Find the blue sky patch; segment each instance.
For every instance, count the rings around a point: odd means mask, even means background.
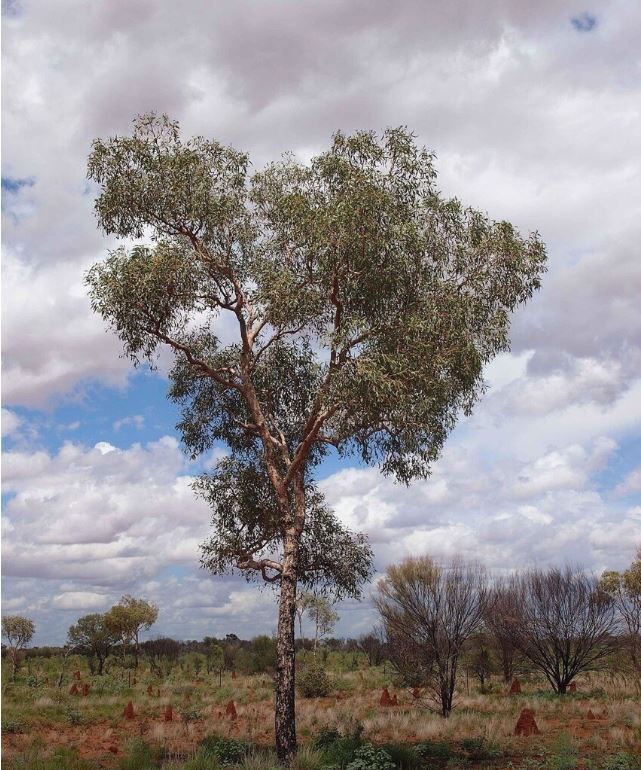
[[[16,194],[18,192],[24,187],[32,187],[35,183],[35,178],[15,178],[2,176],[1,181],[1,188],[3,192]],[[3,5],[3,11],[4,9],[4,3]]]
[[[595,15],[585,12],[571,18],[571,23],[575,30],[579,32],[588,32],[593,30],[597,24],[597,19]]]

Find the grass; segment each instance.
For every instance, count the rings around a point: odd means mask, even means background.
[[[410,692],[396,687],[389,672],[380,667],[353,669],[330,656],[333,693],[323,699],[297,699],[297,729],[302,748],[292,768],[296,770],[318,770],[329,765],[346,769],[360,746],[369,742],[386,750],[398,770],[457,767],[537,770],[641,770],[635,762],[641,751],[641,708],[633,690],[596,673],[580,682],[577,696],[558,697],[533,677],[522,677],[523,694],[507,698],[504,685],[496,678],[484,694],[472,682],[457,693],[457,707],[447,721],[413,700]],[[40,662],[41,670],[20,672],[16,681],[3,684],[3,758],[9,770],[82,770],[86,767],[125,770],[164,768],[190,770],[218,767],[274,770],[273,681],[266,675],[228,677],[219,688],[217,677],[196,676],[178,667],[162,681],[141,667],[135,685],[129,686],[127,673],[114,666],[106,677],[90,676],[83,658],[70,663],[67,671],[80,670],[91,691],[87,697],[69,695],[70,674],[58,689],[56,660]],[[513,737],[514,725],[524,707],[533,709],[542,735],[526,739]],[[226,757],[199,744],[208,735],[216,735],[219,743],[239,741],[245,746],[242,756]],[[399,708],[381,708],[378,702],[383,685],[399,696]],[[136,715],[132,723],[123,720],[123,707],[131,699]],[[239,716],[234,722],[225,716],[225,705],[233,699]],[[172,704],[175,721],[163,722],[165,705]],[[588,709],[599,717],[587,722]],[[40,734],[45,740],[41,745],[32,741]],[[77,752],[61,743],[77,745]]]

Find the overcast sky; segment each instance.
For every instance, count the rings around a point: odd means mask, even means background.
[[[345,523],[370,535],[378,570],[409,553],[479,557],[493,570],[571,562],[595,571],[627,566],[641,541],[641,56],[641,6],[637,0],[537,0],[398,0],[267,0],[219,2],[138,0],[3,0],[3,134],[2,181],[3,295],[3,613],[22,612],[36,619],[38,644],[63,642],[67,627],[81,614],[106,609],[124,593],[146,596],[161,606],[156,632],[187,639],[233,632],[245,637],[274,630],[272,596],[237,580],[210,577],[198,569],[198,545],[208,533],[209,510],[191,493],[190,480],[200,468],[183,455],[163,376],[133,372],[115,340],[92,313],[82,284],[83,271],[115,245],[98,233],[92,210],[95,189],[86,182],[86,160],[92,138],[128,131],[134,115],[154,109],[180,120],[184,134],[201,133],[249,151],[256,167],[290,149],[306,160],[327,146],[333,131],[407,124],[436,155],[441,190],[527,231],[538,229],[548,246],[550,268],[538,296],[513,318],[513,352],[495,361],[486,372],[490,390],[472,417],[459,423],[430,479],[404,489],[381,477],[376,469],[330,463],[320,470],[328,499]],[[367,603],[342,605],[338,633],[353,636],[368,630],[375,618]]]

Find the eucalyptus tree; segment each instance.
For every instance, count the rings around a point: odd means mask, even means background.
[[[1,622],[2,635],[7,641],[12,662],[12,675],[14,679],[19,666],[19,658],[20,650],[24,649],[32,639],[35,632],[35,625],[33,621],[26,617],[18,615],[7,615],[2,617]]]
[[[132,644],[134,651],[135,666],[137,669],[139,660],[140,632],[148,629],[156,622],[158,615],[158,607],[152,602],[142,599],[138,599],[129,595],[125,595],[121,598],[120,602],[112,607],[105,615],[105,626],[117,640],[121,641],[123,657],[127,644]]]
[[[600,589],[608,594],[613,600],[619,615],[624,625],[625,640],[627,645],[637,687],[641,689],[641,547],[640,547],[632,564],[622,573],[615,571],[604,571],[599,584]]]
[[[73,648],[82,648],[98,660],[98,675],[103,675],[104,665],[111,648],[118,640],[118,635],[108,626],[105,613],[92,613],[79,618],[76,623],[69,628],[68,635],[68,645]]]
[[[524,238],[507,222],[497,222],[438,193],[432,156],[403,128],[335,135],[329,149],[304,165],[290,155],[252,175],[247,154],[200,136],[183,142],[176,122],[152,114],[136,119],[132,135],[94,141],[87,174],[102,188],[95,205],[99,222],[106,233],[144,241],[116,250],[87,274],[93,307],[115,329],[132,361],[153,363],[163,345],[175,354],[170,394],[184,408],[180,429],[187,448],[194,457],[223,441],[231,453],[200,486],[200,491],[224,490],[221,503],[211,497],[216,522],[223,525],[205,549],[204,560],[214,571],[236,569],[274,584],[279,592],[277,647],[276,744],[281,760],[295,754],[294,621],[297,582],[303,580],[357,596],[369,552],[364,541],[343,528],[322,501],[314,482],[315,470],[330,450],[342,457],[353,455],[406,483],[426,475],[460,413],[469,413],[483,390],[482,367],[508,345],[509,314],[538,288],[546,253],[537,233]],[[341,558],[346,551],[356,559],[357,575]]]

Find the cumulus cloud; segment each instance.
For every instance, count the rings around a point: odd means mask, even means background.
[[[159,628],[182,638],[237,629],[247,635],[273,627],[273,597],[234,580],[212,580],[197,571],[198,544],[207,532],[208,510],[190,491],[190,470],[173,438],[118,447],[125,427],[149,429],[135,407],[109,416],[118,439],[95,435],[89,447],[73,441],[48,450],[18,407],[46,410],[63,398],[77,397],[87,381],[122,388],[131,370],[117,341],[91,312],[82,279],[85,270],[116,244],[97,231],[91,205],[96,191],[86,180],[86,160],[93,138],[128,131],[132,116],[151,109],[180,119],[185,134],[202,133],[251,151],[255,168],[291,149],[305,160],[326,146],[333,131],[407,124],[436,155],[442,190],[528,231],[537,228],[548,245],[551,266],[537,297],[514,315],[513,350],[488,366],[489,394],[452,437],[431,478],[408,488],[396,486],[372,469],[344,468],[322,482],[330,501],[348,525],[367,532],[375,546],[377,566],[418,550],[447,555],[459,552],[484,558],[494,568],[576,559],[591,567],[624,566],[639,533],[639,472],[629,462],[608,487],[602,483],[641,426],[641,277],[638,267],[641,87],[636,72],[641,15],[636,4],[605,0],[594,15],[578,2],[511,0],[487,5],[473,2],[295,2],[150,3],[145,0],[102,2],[28,0],[10,4],[3,18],[3,394],[3,431],[11,448],[3,456],[5,503],[3,521],[6,606],[31,613],[60,640],[78,613],[105,606],[129,590],[149,597],[161,605]],[[340,633],[366,629],[372,620],[366,608],[346,603]],[[215,450],[203,463],[210,469],[224,450]]]
[[[437,154],[443,188],[524,228],[539,228],[550,245],[552,269],[536,312],[521,313],[514,328],[516,348],[537,350],[531,362],[557,381],[541,383],[548,393],[537,408],[558,409],[559,376],[568,378],[579,399],[614,399],[639,373],[639,272],[635,268],[638,219],[633,205],[640,153],[638,80],[632,76],[640,22],[635,4],[602,3],[597,22],[575,2],[560,9],[557,3],[516,0],[487,7],[472,2],[444,3],[297,3],[150,4],[142,0],[91,4],[70,0],[54,6],[42,0],[34,0],[5,20],[4,71],[5,102],[4,159],[7,179],[14,180],[4,223],[5,257],[5,397],[7,402],[41,406],[90,378],[122,384],[128,365],[117,357],[119,346],[91,315],[80,280],[83,269],[109,246],[96,230],[91,208],[94,191],[85,181],[85,162],[93,137],[127,131],[134,114],[155,108],[181,119],[186,133],[203,132],[252,151],[256,166],[290,148],[306,158],[323,147],[334,129],[377,128],[407,122]],[[560,375],[558,354],[567,354]]]
[[[2,436],[10,436],[16,432],[21,422],[20,417],[8,409],[2,408],[1,421],[1,428]]]

